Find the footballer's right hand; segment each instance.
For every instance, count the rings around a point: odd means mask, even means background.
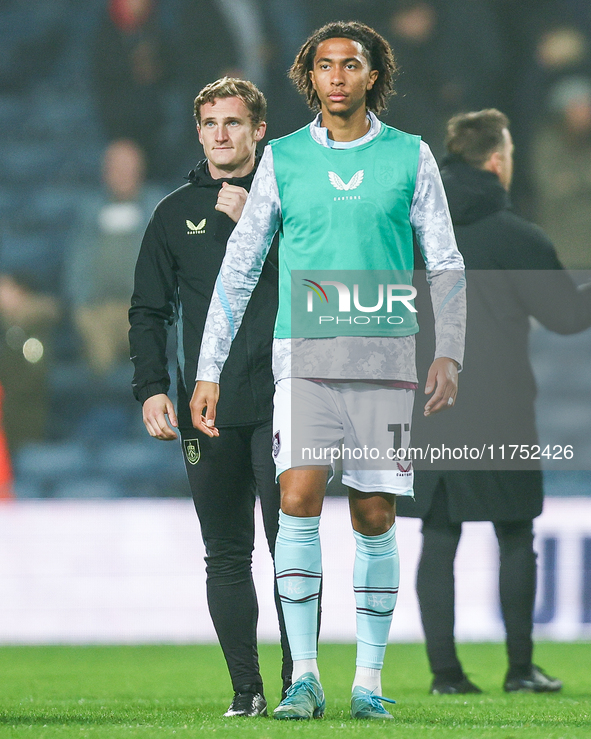
[[[215,437],[219,436],[219,431],[215,426],[216,408],[219,397],[219,383],[204,381],[198,381],[195,387],[190,403],[192,422],[194,427],[211,437]],[[205,408],[205,416],[203,413]]]
[[[222,187],[219,192],[215,209],[225,213],[236,223],[240,219],[246,200],[248,196],[248,192],[242,187],[228,184],[227,182],[223,182]]]
[[[166,417],[167,415],[171,425],[176,428],[178,427],[178,422],[173,404],[166,394],[157,394],[148,398],[144,403],[142,408],[143,416],[143,420],[148,432],[153,437],[162,440],[174,440],[178,438],[176,433],[167,422]]]

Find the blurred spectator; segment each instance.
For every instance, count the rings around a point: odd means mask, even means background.
[[[539,41],[537,49],[537,59],[541,66],[550,74],[555,71],[562,71],[568,68],[577,67],[586,60],[588,54],[587,41],[582,30],[571,26],[559,26],[543,33]]]
[[[512,188],[512,202],[517,211],[533,219],[533,206],[531,176],[530,169],[532,125],[537,113],[541,94],[538,70],[534,63],[536,45],[542,28],[547,28],[552,9],[558,0],[495,0],[496,18],[502,39],[505,62],[503,78],[501,82],[500,99],[496,107],[506,112],[512,123],[512,134],[515,145],[515,170]]]
[[[270,37],[266,40],[278,48],[277,61],[279,67],[284,71],[289,69],[299,49],[306,39],[308,30],[308,17],[305,0],[269,0],[262,6],[268,17],[267,23],[271,25],[267,30]]]
[[[513,130],[516,149],[516,178],[512,192],[514,203],[531,218],[535,218],[538,210],[535,198],[533,141],[538,123],[547,116],[547,95],[552,86],[565,76],[590,74],[591,25],[580,22],[584,14],[575,12],[576,0],[525,0],[521,1],[499,0],[507,8],[501,23],[510,64],[505,82],[506,97],[511,96],[511,101],[507,109],[513,123]]]
[[[440,4],[441,62],[441,72],[444,76],[445,86],[444,95],[449,113],[495,106],[498,104],[505,63],[504,51],[498,19],[494,11],[495,0],[446,0]]]
[[[188,172],[194,164],[194,150],[195,122],[190,113],[196,93],[212,80],[227,76],[242,78],[246,76],[244,53],[245,45],[240,28],[243,6],[240,0],[189,0],[177,0],[177,7],[170,36],[175,40],[170,51],[172,62],[173,83],[170,88],[168,97],[169,111],[164,149],[171,165],[168,174],[171,185],[177,181],[179,173]],[[256,50],[255,68],[259,63],[262,48]],[[233,12],[236,3],[237,12]]]
[[[66,290],[72,303],[74,321],[83,340],[87,361],[96,374],[107,374],[117,363],[128,359],[128,329],[127,312],[133,288],[134,269],[142,236],[151,213],[163,193],[145,183],[145,161],[141,149],[131,141],[120,140],[112,143],[106,149],[103,165],[104,192],[85,203],[81,209],[80,219],[65,267]]]
[[[308,14],[305,0],[270,0],[261,4],[266,33],[265,51],[266,55],[267,79],[264,91],[269,104],[267,119],[267,136],[271,139],[286,135],[307,124],[310,119],[310,112],[302,97],[288,78],[288,71],[299,49],[306,39],[309,31]]]
[[[92,80],[98,114],[108,140],[128,138],[138,142],[147,155],[149,177],[165,174],[166,165],[161,160],[159,148],[165,119],[165,89],[171,78],[171,61],[169,49],[172,45],[165,38],[157,12],[157,0],[109,0],[107,8],[97,30],[92,55]]]
[[[266,81],[266,75],[264,55],[265,40],[264,36],[263,17],[260,11],[259,4],[256,0],[218,0],[219,6],[225,15],[228,26],[232,29],[235,40],[235,46],[239,56],[239,68],[243,72],[241,76],[264,88]],[[217,42],[217,33],[212,38]],[[222,50],[227,54],[227,49]]]
[[[364,0],[341,0],[337,4],[331,0],[304,0],[310,31],[330,22],[342,20],[347,21],[353,20],[362,22],[374,28],[382,34],[384,30],[383,26],[386,10],[393,4],[388,0],[377,0],[371,3]]]
[[[266,77],[265,56],[266,32],[264,20],[265,3],[255,0],[181,0],[180,23],[178,34],[179,44],[176,50],[176,75],[191,96],[191,104],[198,91],[212,79],[227,76],[249,79],[258,85],[264,85]]]
[[[46,424],[49,405],[47,379],[52,329],[59,317],[60,310],[56,298],[42,293],[39,286],[30,274],[0,274],[0,381],[4,389],[4,402],[3,406],[4,428],[11,455],[26,442],[44,440],[46,436]]]
[[[179,45],[175,52],[176,74],[191,95],[191,110],[193,100],[199,90],[212,79],[225,75],[219,73],[243,72],[240,68],[241,58],[234,27],[229,24],[228,17],[221,0],[182,0],[180,12]]]
[[[533,168],[537,190],[537,220],[554,243],[561,260],[567,268],[591,268],[591,78],[580,76],[568,76],[557,82],[551,89],[548,98],[549,110],[535,137],[533,152]]]
[[[393,4],[386,34],[392,45],[399,68],[399,75],[396,85],[397,94],[389,103],[388,113],[383,120],[399,129],[422,136],[437,156],[443,152],[442,144],[444,127],[447,116],[443,106],[443,80],[441,72],[440,20],[436,2],[424,0],[400,0]]]
[[[0,58],[0,93],[19,93],[41,78],[46,78],[52,74],[68,40],[68,32],[67,21],[64,17],[64,0],[57,0],[48,11],[46,0],[30,0],[26,3],[21,3],[17,0],[4,0],[0,5],[0,27],[2,35],[2,54]],[[19,4],[28,17],[29,22],[23,23],[19,16]]]

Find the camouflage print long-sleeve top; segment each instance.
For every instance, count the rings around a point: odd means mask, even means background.
[[[217,382],[252,292],[256,284],[273,237],[281,226],[282,206],[278,190],[271,146],[266,146],[242,215],[229,240],[210,306],[204,332],[196,379]],[[421,141],[415,188],[410,210],[409,219],[426,264],[435,320],[436,342],[435,357],[449,357],[462,365],[466,314],[464,264],[456,244],[445,193],[437,164],[427,144]],[[352,337],[275,339],[273,347],[273,369],[275,381],[291,376],[340,380],[393,380],[413,383],[417,381],[415,362],[415,337],[410,335],[398,337]],[[339,143],[330,140],[318,117],[309,125],[314,141],[324,146],[339,147]],[[343,148],[365,144],[380,133],[382,123],[370,112],[371,127],[367,134],[357,141],[340,144]]]

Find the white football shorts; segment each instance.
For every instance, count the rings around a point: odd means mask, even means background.
[[[406,459],[405,452],[410,443],[410,430],[415,390],[390,386],[392,384],[358,381],[321,381],[298,378],[284,378],[275,385],[273,429],[273,452],[278,476],[287,469],[303,466],[342,466],[342,484],[363,492],[382,492],[407,496],[413,496],[413,469],[411,460]]]

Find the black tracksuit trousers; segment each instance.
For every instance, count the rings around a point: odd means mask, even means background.
[[[220,429],[220,437],[211,438],[194,429],[181,429],[183,454],[206,551],[206,576],[208,605],[212,620],[224,654],[235,691],[246,685],[262,686],[258,657],[256,630],[258,615],[258,607],[251,566],[254,543],[254,507],[256,494],[260,498],[266,537],[270,551],[273,556],[278,528],[278,514],[280,502],[279,486],[275,481],[275,467],[272,456],[272,427],[270,422]],[[292,665],[280,602],[276,590],[275,599],[279,622],[283,654],[282,679],[291,677]],[[198,440],[199,461],[192,463],[195,453],[187,455],[186,446],[189,439]]]
[[[441,482],[435,493],[430,511],[423,521],[423,546],[417,574],[417,588],[429,662],[434,675],[444,680],[455,681],[462,679],[463,671],[457,656],[454,637],[454,560],[461,533],[461,523],[452,523],[449,519],[445,487]],[[518,676],[528,673],[532,662],[533,644],[532,637],[536,576],[536,555],[533,549],[533,521],[529,520],[493,523],[499,546],[500,563],[499,578],[499,592],[502,613],[506,631],[506,642],[510,674]]]

